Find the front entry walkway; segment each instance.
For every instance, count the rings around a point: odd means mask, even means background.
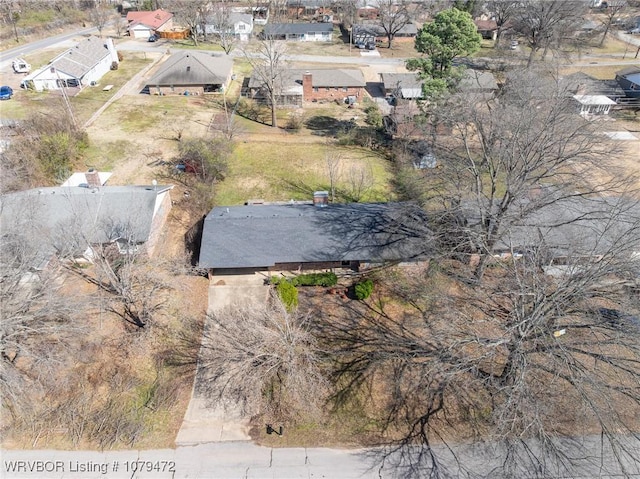
[[[207,403],[207,399],[194,391],[179,432],[176,439],[176,446],[191,445],[210,442],[250,440],[249,431],[249,418],[243,416],[229,404],[226,408],[221,405],[213,407]],[[213,277],[210,283],[209,292],[208,313],[214,313],[234,304],[262,304],[266,302],[268,297],[269,287],[264,284],[265,277],[259,274],[252,275],[226,275]]]

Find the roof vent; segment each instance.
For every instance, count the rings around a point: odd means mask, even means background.
[[[315,191],[313,197],[313,202],[314,206],[320,208],[328,206],[329,200],[329,196],[328,191]]]

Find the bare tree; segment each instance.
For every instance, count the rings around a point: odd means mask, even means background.
[[[97,29],[100,37],[102,37],[102,33],[105,27],[109,22],[114,20],[115,10],[111,7],[105,4],[99,4],[90,9],[89,15],[91,22]]]
[[[94,264],[95,272],[92,277],[89,273],[81,273],[84,277],[98,286],[101,292],[106,292],[107,296],[103,298],[103,305],[106,310],[119,316],[127,323],[140,328],[144,328],[153,324],[154,317],[163,310],[166,303],[166,293],[169,288],[158,273],[155,263],[137,251],[138,247],[125,234],[112,245],[93,245],[91,259]]]
[[[531,66],[537,53],[543,49],[542,59],[545,58],[549,50],[557,51],[564,41],[575,33],[583,20],[583,16],[586,6],[584,2],[573,0],[534,0],[520,3],[514,19],[514,29],[524,36],[531,50],[528,60],[528,66]]]
[[[617,147],[602,140],[595,130],[596,125],[577,114],[572,99],[565,86],[541,72],[526,71],[512,76],[499,98],[484,104],[466,95],[467,101],[456,95],[431,116],[436,126],[451,128],[451,135],[435,135],[434,154],[442,160],[441,167],[429,174],[427,200],[431,208],[441,208],[442,217],[434,221],[434,228],[441,233],[443,244],[460,257],[476,254],[479,258],[474,274],[476,282],[481,280],[488,262],[502,242],[504,234],[523,217],[562,198],[595,195],[610,191],[621,191],[626,180],[617,178],[609,161]]]
[[[607,7],[604,13],[604,18],[603,22],[605,29],[602,36],[599,46],[602,47],[604,43],[611,26],[617,17],[618,17],[624,13],[627,7],[626,1],[622,0],[614,0],[607,2]]]
[[[191,37],[196,47],[198,46],[198,30],[201,25],[201,20],[204,16],[208,5],[208,0],[170,0],[166,6],[166,8],[174,13],[177,22],[181,23],[185,26],[189,28]]]
[[[368,164],[360,165],[354,164],[349,167],[346,172],[346,188],[343,194],[350,202],[360,202],[366,194],[374,185],[374,178],[371,166]]]
[[[325,154],[325,159],[327,168],[327,172],[329,179],[330,193],[331,197],[331,201],[334,202],[336,197],[336,185],[339,180],[341,171],[342,156],[339,152],[326,150],[328,151]]]
[[[2,313],[0,324],[0,395],[2,399],[2,407],[19,416],[21,409],[29,407],[29,401],[38,399],[25,391],[39,383],[39,378],[46,377],[58,368],[67,356],[65,349],[73,338],[81,337],[87,331],[79,317],[86,311],[81,305],[81,294],[72,295],[65,293],[65,274],[53,255],[40,241],[48,232],[36,230],[30,221],[29,204],[23,204],[25,221],[22,225],[3,224],[0,253],[0,309]]]
[[[376,404],[388,405],[381,415],[387,418],[390,438],[382,458],[398,477],[537,477],[578,476],[598,470],[605,474],[637,474],[640,467],[637,431],[640,408],[640,321],[633,291],[623,286],[640,271],[636,252],[640,246],[640,211],[635,200],[608,197],[593,201],[575,198],[550,207],[577,222],[553,225],[540,239],[514,234],[511,241],[528,240],[536,245],[525,254],[495,261],[490,283],[470,286],[443,272],[443,263],[434,261],[422,274],[399,273],[385,282],[404,304],[412,304],[415,313],[393,314],[381,306],[352,307],[327,317],[324,309],[317,333],[339,362],[336,384],[344,385],[336,394],[336,399],[343,402],[375,389]],[[479,462],[472,447],[460,456],[454,443],[465,442],[477,446],[486,441],[493,442]],[[548,267],[557,247],[562,245],[562,266]],[[400,427],[402,435],[393,437]]]
[[[400,2],[393,0],[385,0],[379,2],[378,11],[378,21],[385,33],[388,43],[388,48],[392,49],[392,43],[395,35],[411,22],[412,16],[409,11],[408,2],[404,1]]]
[[[212,25],[214,29],[213,35],[217,42],[222,48],[228,56],[235,47],[237,42],[237,38],[234,31],[234,26],[231,20],[230,16],[232,12],[231,6],[224,2],[220,2],[213,5],[211,14],[209,18],[212,19]]]
[[[319,353],[314,336],[310,332],[309,318],[297,311],[289,312],[277,296],[272,295],[268,304],[234,305],[208,316],[202,338],[202,343],[198,359],[197,388],[213,401],[230,401],[242,407],[245,412],[271,414],[280,419],[294,419],[299,415],[312,415],[319,412],[326,397],[327,383],[320,366]]]
[[[498,48],[505,28],[506,28],[514,17],[518,8],[519,2],[511,0],[493,0],[488,3],[488,10],[493,13],[496,22],[497,28],[495,47]]]
[[[247,61],[253,69],[252,76],[258,79],[262,84],[262,89],[266,92],[267,98],[271,112],[271,126],[277,129],[277,111],[278,97],[282,90],[282,82],[287,71],[286,54],[286,44],[273,38],[268,38],[259,41],[256,54],[245,50],[244,55]]]
[[[9,0],[3,0],[0,4],[1,10],[0,10],[5,18],[12,26],[15,38],[16,44],[20,41],[18,33],[17,24],[20,19],[20,12],[15,9],[15,5],[13,1]]]

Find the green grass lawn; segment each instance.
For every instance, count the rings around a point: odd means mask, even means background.
[[[216,201],[217,205],[235,205],[242,204],[250,199],[262,199],[268,201],[310,200],[315,190],[329,190],[330,184],[326,160],[327,154],[341,155],[340,177],[336,183],[337,193],[351,191],[354,179],[363,168],[372,177],[372,185],[360,199],[362,201],[388,201],[391,197],[389,182],[391,175],[385,160],[364,149],[328,147],[321,142],[314,143],[289,141],[287,142],[269,141],[266,137],[264,141],[247,141],[238,144],[230,164],[230,172],[227,178],[217,186]]]

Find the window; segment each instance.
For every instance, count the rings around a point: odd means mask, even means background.
[[[319,90],[319,88],[317,87],[313,87],[313,91],[316,92],[320,91]]]
[[[245,29],[245,25],[243,24],[239,24],[238,26],[238,30],[240,31],[244,31]]]
[[[348,87],[343,87],[342,90],[344,92],[348,92]]]
[[[326,91],[329,92],[330,91],[330,87],[326,87]]]

